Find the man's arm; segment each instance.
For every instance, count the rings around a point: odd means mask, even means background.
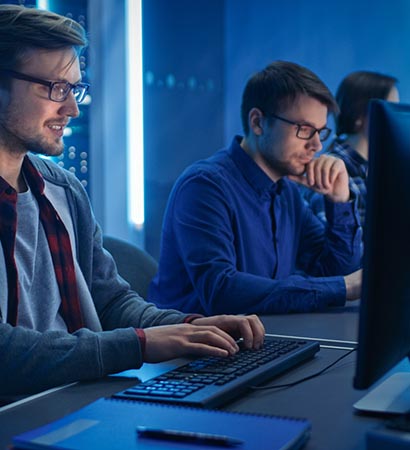
[[[361,297],[362,289],[362,268],[353,273],[346,276],[344,278],[346,285],[346,294],[347,300],[352,301],[357,300]]]
[[[362,252],[362,232],[357,207],[357,200],[354,193],[350,189],[349,178],[345,164],[342,159],[329,155],[322,155],[312,160],[307,166],[305,174],[300,176],[289,176],[290,180],[295,181],[316,193],[313,197],[321,198],[325,212],[327,224],[323,230],[309,208],[307,212],[302,232],[303,234],[299,251],[301,268],[311,275],[318,276],[329,276],[337,274],[346,275],[360,268]]]
[[[48,331],[43,333],[17,326],[1,323],[0,328],[0,352],[2,360],[0,367],[0,394],[28,394],[71,382],[98,378],[108,374],[138,367],[142,364],[142,358],[139,341],[133,328],[122,329],[104,332],[93,332],[86,329],[82,329],[72,334],[62,331]]]
[[[134,328],[120,329],[96,333],[83,328],[72,334],[61,331],[50,331],[42,333],[20,327],[13,327],[7,324],[0,324],[0,353],[2,357],[0,368],[0,394],[7,395],[28,394],[76,381],[95,379],[113,373],[125,370],[139,368],[143,362],[159,362],[174,358],[192,355],[226,356],[236,353],[239,349],[234,339],[243,338],[246,348],[261,348],[265,330],[257,316],[216,316],[207,318],[196,318],[189,324],[183,324],[153,327],[145,329],[145,343],[143,347]]]
[[[0,313],[0,394],[20,394],[34,392],[70,382],[97,378],[112,373],[139,367],[146,360],[136,328],[147,328],[145,347],[151,359],[159,361],[172,357],[215,352],[222,349],[232,351],[232,338],[243,337],[247,345],[256,347],[260,342],[264,327],[252,325],[252,334],[247,321],[260,323],[258,319],[236,317],[192,319],[191,324],[182,324],[188,315],[172,310],[160,310],[155,305],[147,303],[137,294],[129,289],[129,285],[119,277],[112,257],[103,249],[101,231],[93,216],[86,194],[77,180],[73,179],[68,196],[75,212],[78,257],[85,280],[92,294],[104,331],[79,330],[72,334],[62,331],[52,331],[40,332],[4,323]],[[196,342],[206,346],[194,347]],[[155,325],[180,324],[159,327]],[[164,347],[168,349],[165,353],[161,353]],[[182,339],[180,327],[183,331]]]
[[[169,215],[171,219],[166,225],[164,231],[177,247],[189,280],[193,285],[201,305],[202,311],[206,314],[220,314],[255,313],[262,314],[315,311],[330,305],[344,306],[346,298],[345,284],[342,276],[323,278],[305,277],[291,274],[277,279],[237,270],[237,239],[233,227],[237,226],[227,194],[218,182],[206,176],[201,175],[189,180],[182,185],[171,199],[169,206]],[[324,230],[316,218],[319,227]],[[295,245],[290,241],[289,246]]]

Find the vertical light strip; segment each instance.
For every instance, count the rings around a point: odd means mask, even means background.
[[[49,8],[49,4],[48,0],[37,0],[36,3],[36,5],[37,9],[41,9],[48,10]]]
[[[143,228],[144,222],[144,161],[143,116],[143,79],[142,56],[142,0],[126,0],[126,47],[127,69],[126,73],[127,81],[127,141],[128,191],[128,221],[139,230]]]

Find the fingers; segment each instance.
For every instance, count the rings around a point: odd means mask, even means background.
[[[293,181],[322,193],[325,194],[332,189],[340,174],[344,173],[346,170],[343,161],[338,158],[328,155],[321,155],[320,157],[313,159],[310,163],[306,165],[306,172],[302,175],[289,175],[288,178]]]
[[[265,329],[259,318],[255,315],[245,316],[221,315],[195,319],[191,324],[182,324],[153,327],[145,329],[145,349],[144,362],[158,362],[178,357],[193,355],[227,356],[232,355],[239,351],[239,347],[235,339],[242,338],[244,347],[258,349],[262,347],[265,334]]]
[[[263,345],[265,333],[265,330],[263,325],[259,318],[255,315],[251,315],[249,316],[244,316],[239,320],[238,324],[240,335],[243,339],[244,347],[248,349],[260,349]]]
[[[145,349],[144,362],[156,362],[165,361],[174,358],[192,355],[226,356],[234,354],[239,350],[237,343],[230,335],[221,329],[215,326],[200,326],[188,324],[180,324],[145,328]]]
[[[231,335],[216,326],[200,326],[194,325],[190,331],[189,329],[189,333],[188,340],[193,344],[202,344],[202,346],[196,348],[208,347],[212,347],[224,350],[231,355],[236,353],[239,349],[238,345]]]
[[[327,155],[323,155],[318,158],[312,160],[306,167],[306,176],[308,185],[324,193],[330,190],[341,172],[345,170],[344,163],[340,159]]]
[[[191,322],[194,326],[203,325],[214,325],[228,333],[236,339],[242,338],[244,342],[244,346],[247,348],[253,348],[257,349],[262,347],[265,334],[265,330],[263,325],[259,318],[255,315],[244,316],[238,315],[219,315],[210,317],[198,318]]]
[[[265,336],[266,333],[265,328],[258,316],[254,315],[250,316],[247,317],[251,320],[250,322],[252,329],[254,337],[254,348],[258,349],[262,347],[264,342]]]
[[[350,194],[348,176],[347,170],[344,163],[341,159],[328,155],[321,155],[319,158],[313,159],[310,163],[306,165],[306,186],[326,196],[330,201],[337,202],[345,202],[349,200]]]

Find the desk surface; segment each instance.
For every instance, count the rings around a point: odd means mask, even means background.
[[[365,448],[365,433],[381,423],[380,419],[355,414],[352,405],[366,393],[354,390],[352,386],[355,358],[354,352],[324,374],[290,388],[254,391],[227,405],[224,409],[228,410],[264,414],[273,414],[308,418],[312,424],[312,434],[305,450],[356,450]],[[12,408],[0,412],[0,449],[5,449],[13,436],[61,417],[100,397],[108,396],[136,383],[135,378],[109,377],[96,382],[79,383]],[[357,332],[358,306],[354,305],[345,309],[334,310],[324,313],[275,316],[266,316],[262,318],[268,333],[303,336],[331,340],[355,341]],[[311,360],[272,381],[270,385],[291,382],[316,372],[335,360],[347,351],[333,348],[324,348]],[[175,366],[177,361],[164,364],[148,365],[138,371],[129,371],[129,375],[138,375],[142,380]]]
[[[311,338],[348,341],[357,341],[359,301],[349,303],[345,308],[334,308],[321,313],[261,316],[263,322],[267,333],[289,335],[310,337]]]

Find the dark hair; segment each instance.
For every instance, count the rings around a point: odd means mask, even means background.
[[[300,95],[306,95],[316,99],[328,107],[329,112],[338,112],[337,103],[329,90],[323,82],[313,72],[306,68],[294,63],[285,61],[275,61],[262,70],[253,75],[248,81],[245,87],[242,98],[241,113],[242,124],[245,135],[248,135],[249,131],[248,117],[251,109],[256,108],[260,109],[263,113],[268,114],[276,113],[289,105]]]
[[[0,5],[0,69],[16,69],[28,51],[37,48],[54,50],[72,47],[78,55],[87,44],[87,40],[84,28],[77,22],[71,19],[49,11],[14,5]]]
[[[363,118],[367,115],[368,103],[371,99],[375,98],[385,100],[391,90],[399,80],[391,76],[369,71],[356,71],[345,77],[337,89],[336,100],[339,106],[340,112],[336,120],[337,127],[336,132],[337,135],[356,133],[358,131],[357,120]]]

